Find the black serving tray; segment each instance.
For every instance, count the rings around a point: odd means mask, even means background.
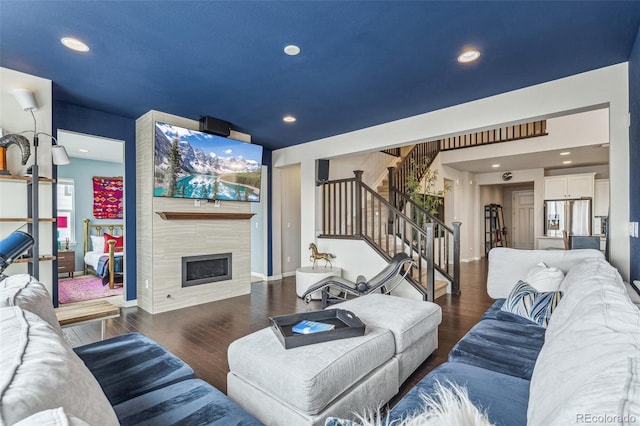
[[[365,334],[365,325],[356,315],[349,311],[341,309],[330,309],[321,311],[307,312],[273,317],[269,317],[271,327],[276,336],[285,348],[287,349],[344,338],[359,336]],[[336,327],[332,330],[308,334],[293,334],[292,327],[304,320],[308,320],[332,324]]]

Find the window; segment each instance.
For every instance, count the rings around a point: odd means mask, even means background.
[[[75,222],[74,207],[75,203],[74,190],[74,183],[73,179],[65,178],[59,178],[57,184],[57,210],[58,220],[57,224],[58,234],[58,241],[61,243],[65,243],[68,238],[69,243],[75,244]]]

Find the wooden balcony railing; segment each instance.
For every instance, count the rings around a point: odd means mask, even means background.
[[[439,140],[440,150],[443,151],[497,143],[547,135],[546,126],[546,119],[517,125],[507,126],[494,129],[446,138]]]

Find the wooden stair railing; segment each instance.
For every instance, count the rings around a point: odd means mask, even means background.
[[[415,177],[418,181],[421,180],[424,174],[436,157],[440,149],[440,142],[437,140],[424,142],[417,144],[413,148],[397,168],[390,167],[389,185],[397,188],[402,193],[406,193],[408,181],[409,177]]]
[[[435,295],[435,258],[444,258],[444,253],[449,251],[450,238],[453,238],[457,254],[453,256],[459,260],[459,223],[452,230],[437,222],[426,222],[420,225],[404,212],[397,209],[374,190],[362,182],[362,171],[355,171],[355,177],[326,182],[322,186],[322,231],[320,237],[335,238],[362,239],[388,261],[397,253],[402,251],[410,255],[417,263],[407,281],[422,295],[424,300],[434,301]],[[459,277],[459,267],[454,266],[452,276]],[[436,238],[437,233],[442,234],[447,231],[446,244],[441,236]],[[452,288],[458,292],[459,278]],[[442,247],[434,247],[434,241],[440,246],[446,245],[444,252]],[[438,269],[444,264],[442,260],[438,260]]]
[[[433,223],[434,233],[433,264],[436,269],[450,281],[452,286],[451,294],[460,294],[460,275],[459,271],[460,261],[460,222],[453,222],[452,227],[448,227],[442,220],[430,214],[422,207],[413,201],[408,195],[399,193],[395,188],[390,188],[390,192],[392,197],[397,200],[396,205],[402,205],[401,212],[418,224]]]
[[[401,148],[399,147],[395,147],[397,148],[390,148],[382,150],[380,152],[396,157],[400,157],[401,155]]]

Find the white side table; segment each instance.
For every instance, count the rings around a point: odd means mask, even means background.
[[[313,268],[310,266],[298,268],[296,271],[296,293],[301,298],[308,288],[325,278],[331,276],[342,277],[342,270],[338,267],[319,267]],[[322,300],[321,291],[316,292],[312,293],[311,298],[313,300]]]

